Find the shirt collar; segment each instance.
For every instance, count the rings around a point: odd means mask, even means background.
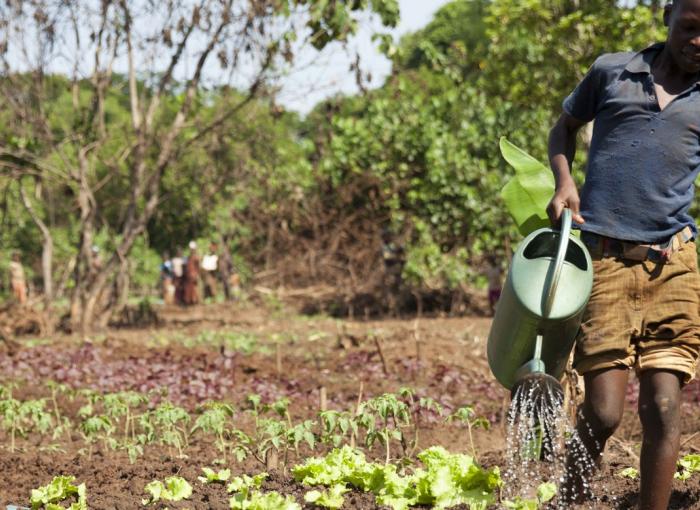
[[[658,53],[664,48],[665,44],[663,43],[656,43],[641,51],[635,54],[625,67],[626,71],[633,73],[640,73],[651,74],[651,64]]]
[[[662,43],[656,43],[635,54],[625,67],[625,70],[632,73],[636,73],[651,74],[651,66],[655,57],[663,50],[665,43],[661,42]],[[697,76],[696,83],[700,85],[700,72]]]

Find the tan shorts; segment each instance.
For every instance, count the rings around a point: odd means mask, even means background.
[[[585,312],[576,344],[574,367],[580,374],[601,369],[617,367],[634,368],[638,371],[649,369],[664,369],[684,373],[686,383],[694,378],[700,349],[700,280],[695,242],[684,243],[668,262],[633,261],[592,253],[594,276],[592,294]]]

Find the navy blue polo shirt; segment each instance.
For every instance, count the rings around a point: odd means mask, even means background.
[[[638,53],[633,52],[606,54],[598,58],[582,81],[563,103],[564,112],[584,122],[595,121],[587,165],[585,183],[581,191],[581,212],[586,222],[579,227],[583,230],[623,240],[654,243],[667,241],[672,235],[689,225],[697,235],[695,223],[688,211],[694,196],[694,182],[700,169],[700,83],[694,84],[661,110],[656,97],[650,64],[663,48],[663,44],[656,44]]]

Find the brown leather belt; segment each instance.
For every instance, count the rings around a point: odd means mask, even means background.
[[[683,244],[694,239],[694,234],[691,228],[687,226],[684,229],[674,235],[666,243],[649,244],[630,242],[604,236],[589,232],[582,232],[581,237],[582,242],[588,247],[592,256],[608,256],[635,261],[649,260],[653,262],[665,262],[671,259],[672,254],[680,250]]]

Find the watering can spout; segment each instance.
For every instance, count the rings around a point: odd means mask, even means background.
[[[530,375],[547,375],[557,379],[563,374],[592,288],[592,261],[584,244],[577,238],[570,235],[572,216],[570,209],[565,209],[560,230],[547,228],[538,230],[529,235],[518,247],[512,261],[491,328],[488,341],[488,357],[491,370],[499,381],[508,389],[514,388],[517,382]]]

